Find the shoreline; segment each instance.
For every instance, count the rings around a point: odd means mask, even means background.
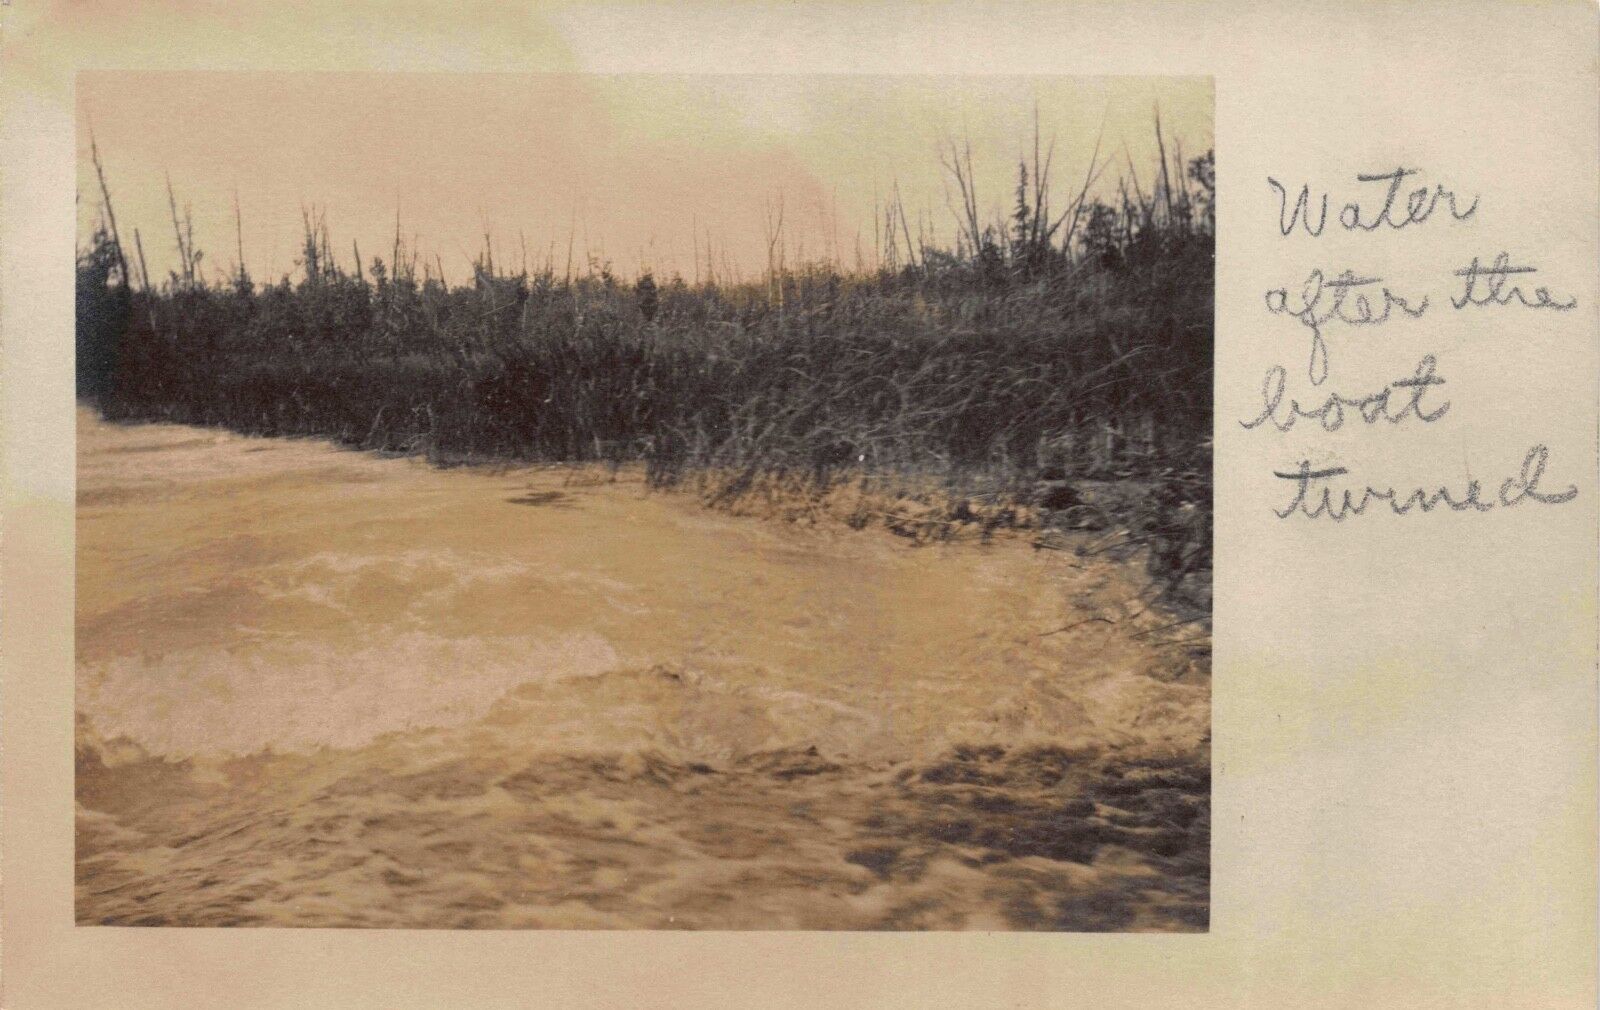
[[[472,453],[439,453],[424,444],[403,450],[371,447],[322,433],[271,435],[237,429],[222,423],[201,424],[150,417],[109,419],[94,402],[79,398],[78,409],[92,412],[99,422],[122,427],[173,425],[243,437],[323,445],[373,458],[415,460],[435,469],[503,473],[522,471],[566,473],[576,482],[612,482],[625,473],[651,490],[688,495],[716,512],[810,526],[822,520],[855,530],[876,526],[920,544],[1024,536],[1039,550],[1109,552],[1119,560],[1149,564],[1152,551],[1197,550],[1196,523],[1204,522],[1204,560],[1156,595],[1161,606],[1176,616],[1210,622],[1210,507],[1179,503],[1167,529],[1137,529],[1140,517],[1131,504],[1161,493],[1151,476],[1083,475],[1070,478],[1059,469],[1042,468],[1030,475],[853,470],[819,485],[804,473],[764,472],[740,482],[740,469],[687,467],[662,479],[652,474],[649,460],[603,461],[526,460]]]

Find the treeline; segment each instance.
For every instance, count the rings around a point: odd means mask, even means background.
[[[77,265],[78,392],[111,419],[218,425],[258,435],[319,435],[364,448],[428,453],[437,459],[643,462],[657,484],[709,473],[724,501],[772,479],[809,494],[852,480],[891,481],[910,475],[1020,499],[1077,482],[1130,482],[1149,491],[1097,520],[1149,545],[1156,573],[1175,586],[1209,572],[1214,187],[1211,155],[1158,167],[1148,193],[1130,172],[1113,202],[1088,199],[1093,170],[1065,212],[1048,207],[1048,157],[1021,164],[1012,218],[982,227],[971,190],[970,156],[952,149],[950,167],[967,210],[954,249],[916,242],[893,205],[878,222],[895,252],[876,270],[846,271],[838,263],[772,264],[759,282],[616,276],[603,262],[579,272],[496,265],[486,243],[469,284],[452,286],[397,238],[386,257],[340,259],[323,222],[307,214],[298,277],[258,286],[240,264],[231,275],[203,279],[191,232],[172,204],[182,268],[154,284],[143,267],[143,239],[125,250],[102,176],[102,220]],[[1088,525],[1082,494],[1056,498]]]

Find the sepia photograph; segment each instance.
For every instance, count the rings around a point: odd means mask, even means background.
[[[75,919],[79,926],[1140,932],[1206,933],[1211,909],[1212,454],[1216,174],[1210,77],[326,73],[94,70],[76,75]]]

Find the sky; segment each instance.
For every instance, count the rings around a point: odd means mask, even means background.
[[[128,247],[137,227],[151,274],[159,278],[178,263],[166,186],[169,175],[181,210],[188,206],[207,277],[237,261],[234,203],[237,194],[245,263],[258,282],[296,273],[303,208],[324,214],[338,259],[348,269],[357,243],[364,261],[390,256],[397,212],[405,239],[459,282],[490,234],[497,265],[566,268],[569,245],[579,270],[591,255],[628,277],[648,268],[660,276],[703,274],[708,242],[717,272],[756,277],[767,267],[769,224],[782,206],[785,260],[874,261],[874,210],[898,191],[915,236],[919,220],[940,244],[951,244],[957,232],[939,152],[948,139],[969,143],[985,221],[1006,214],[1015,187],[1018,155],[1031,150],[1035,108],[1044,145],[1054,138],[1053,204],[1062,210],[1081,185],[1098,135],[1112,164],[1099,185],[1110,192],[1130,164],[1147,192],[1157,160],[1153,117],[1159,107],[1167,143],[1192,158],[1212,147],[1212,86],[1202,78],[937,77],[382,73],[275,73],[96,71],[78,75],[80,238],[95,224],[102,199],[88,155],[91,132],[103,159],[119,228]]]

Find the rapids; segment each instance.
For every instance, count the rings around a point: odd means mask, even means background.
[[[77,565],[77,913],[80,924],[427,927],[1204,930],[1209,913],[1209,651],[1140,600],[1138,571],[1107,560],[1033,548],[1024,537],[918,546],[882,530],[800,526],[705,510],[689,496],[648,492],[637,473],[553,467],[441,469],[310,441],[261,439],[176,425],[111,425],[79,411]]]

